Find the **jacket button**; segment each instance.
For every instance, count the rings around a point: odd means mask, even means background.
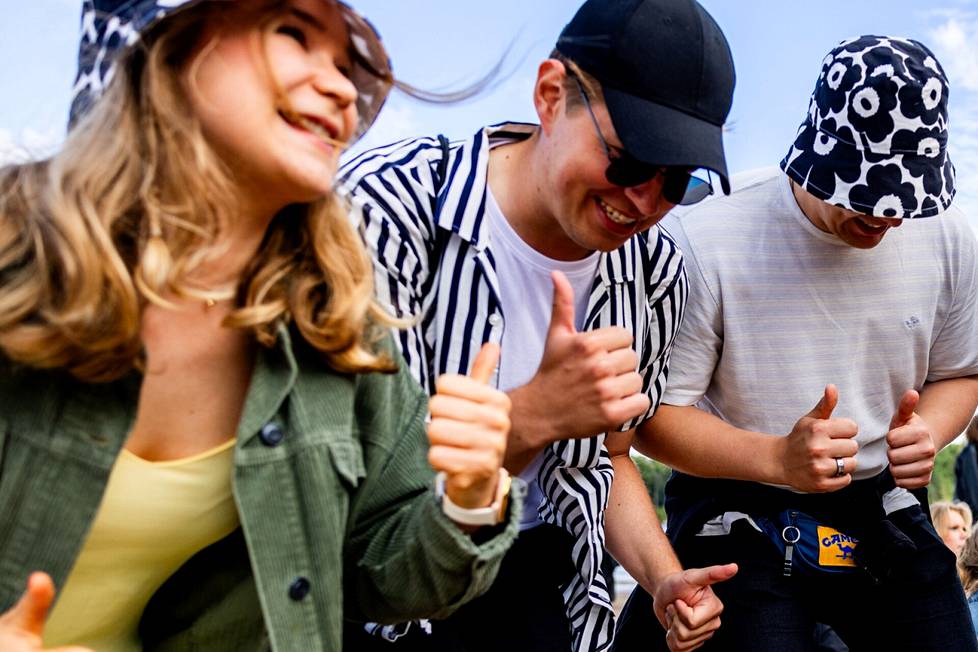
[[[304,599],[311,589],[311,585],[308,579],[304,577],[297,577],[292,583],[289,588],[289,597],[295,601],[300,601]]]
[[[259,437],[263,444],[269,447],[274,447],[279,445],[283,440],[285,436],[284,433],[280,427],[274,423],[267,423],[260,429]]]

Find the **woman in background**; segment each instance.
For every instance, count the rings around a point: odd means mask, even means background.
[[[972,525],[972,513],[967,504],[957,501],[938,501],[931,505],[931,517],[935,529],[945,544],[958,557],[964,545],[970,534]]]
[[[974,529],[967,539],[959,556],[958,563],[959,572],[964,590],[968,603],[974,628],[978,631],[978,529]]]

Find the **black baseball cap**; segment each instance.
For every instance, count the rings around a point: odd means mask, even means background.
[[[720,176],[724,192],[729,194],[729,182],[722,141],[722,131],[732,103],[735,75],[730,48],[720,28],[709,14],[694,0],[587,0],[565,27],[555,45],[558,51],[600,82],[613,125],[626,150],[633,156],[648,164],[709,169]]]

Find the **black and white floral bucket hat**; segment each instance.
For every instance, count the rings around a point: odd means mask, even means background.
[[[70,123],[74,124],[94,103],[102,94],[112,78],[116,63],[131,49],[138,44],[141,36],[167,17],[205,1],[236,2],[245,0],[83,0],[77,77],[72,91]],[[349,29],[352,47],[353,65],[350,76],[358,92],[357,105],[360,122],[350,144],[360,137],[374,121],[386,100],[394,80],[389,59],[378,33],[368,21],[345,3],[339,0],[322,0],[334,3],[340,10]]]
[[[809,106],[808,114],[780,168],[809,193],[833,205],[876,217],[912,218],[937,216],[950,206],[955,193],[955,171],[947,152],[948,136],[948,80],[936,57],[923,44],[910,39],[875,36],[862,36],[841,42],[824,60]]]

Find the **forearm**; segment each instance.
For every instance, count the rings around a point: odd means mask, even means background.
[[[511,474],[516,475],[525,469],[547,444],[556,439],[551,432],[553,419],[541,415],[538,410],[540,399],[534,396],[531,385],[525,385],[507,392],[512,404],[510,415],[511,426],[503,465]]]
[[[653,595],[661,577],[683,570],[662,529],[646,487],[636,466],[628,453],[612,456],[615,474],[606,515],[606,546],[613,556],[646,591]]]
[[[662,404],[654,417],[641,425],[634,445],[640,452],[680,471],[702,477],[725,478],[785,485],[783,458],[784,437],[750,431],[734,427],[715,416],[692,406],[675,406]]]
[[[920,399],[915,412],[930,426],[935,445],[939,451],[965,430],[978,405],[978,375],[926,383],[920,392]]]

